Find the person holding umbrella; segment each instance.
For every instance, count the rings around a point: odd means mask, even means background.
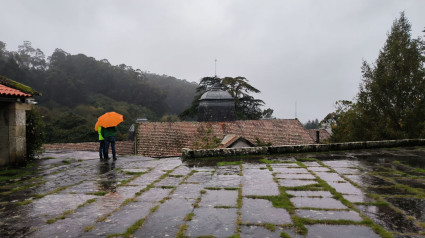
[[[104,154],[104,160],[109,160],[108,152],[109,150],[109,145],[111,145],[111,147],[113,159],[115,161],[117,160],[115,147],[116,135],[117,130],[116,127],[108,127],[103,129],[103,133],[105,141]]]
[[[97,122],[96,125],[101,126],[102,133],[105,143],[104,147],[103,154],[104,161],[107,161],[109,158],[108,153],[109,149],[109,145],[111,145],[113,160],[117,160],[115,146],[117,128],[115,127],[123,121],[123,115],[119,114],[115,112],[108,112],[99,117]],[[97,129],[96,127],[95,130]]]

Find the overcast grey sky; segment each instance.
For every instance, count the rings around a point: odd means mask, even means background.
[[[412,38],[423,37],[425,24],[425,0],[419,0],[222,0],[121,0],[74,0],[70,1],[48,0],[0,0],[1,7],[0,22],[0,41],[6,42],[8,50],[17,50],[17,46],[27,39],[34,48],[39,48],[48,56],[58,47],[72,54],[81,53],[99,59],[108,59],[114,66],[123,63],[134,68],[197,82],[204,76],[214,76],[214,59],[217,59],[217,75],[221,77],[228,76],[243,76],[262,92],[255,96],[265,101],[267,107],[274,109],[276,118],[294,118],[297,103],[297,115],[301,122],[316,118],[320,120],[334,110],[335,100],[352,100],[357,93],[361,77],[361,64],[363,59],[369,62],[374,62],[384,44],[393,22],[403,10],[412,25]]]

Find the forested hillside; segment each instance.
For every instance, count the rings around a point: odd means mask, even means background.
[[[42,93],[41,97],[36,98],[44,121],[46,125],[46,136],[47,142],[69,142],[92,141],[96,140],[96,134],[93,129],[98,116],[108,111],[115,111],[124,115],[125,120],[119,127],[118,139],[124,139],[131,124],[138,118],[145,117],[152,121],[157,121],[166,114],[180,114],[185,108],[189,107],[194,96],[197,84],[174,78],[169,76],[147,73],[124,64],[118,65],[112,65],[105,59],[99,60],[82,54],[72,55],[60,49],[56,49],[52,55],[47,58],[40,49],[33,48],[30,42],[25,42],[15,51],[7,51],[5,43],[0,41],[0,74],[11,79],[27,85]]]

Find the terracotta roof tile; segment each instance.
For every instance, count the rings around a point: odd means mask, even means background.
[[[260,120],[221,122],[163,122],[141,123],[138,128],[138,153],[145,156],[160,157],[181,156],[181,148],[188,148],[195,149],[206,138],[212,138],[215,136],[221,141],[225,135],[232,134],[242,137],[251,142],[256,143],[257,139],[265,143],[269,142],[274,146],[305,144],[311,144],[315,142],[297,119],[279,119],[277,120]]]
[[[31,94],[23,93],[22,91],[12,88],[8,87],[4,85],[0,84],[0,95],[7,96],[18,96],[29,97],[33,96]]]

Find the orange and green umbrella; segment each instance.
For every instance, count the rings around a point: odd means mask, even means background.
[[[123,115],[120,114],[115,112],[107,112],[98,118],[98,119],[95,126],[95,130],[97,131],[98,126],[101,126],[105,128],[109,127],[113,127],[116,126],[122,122],[123,122]]]

